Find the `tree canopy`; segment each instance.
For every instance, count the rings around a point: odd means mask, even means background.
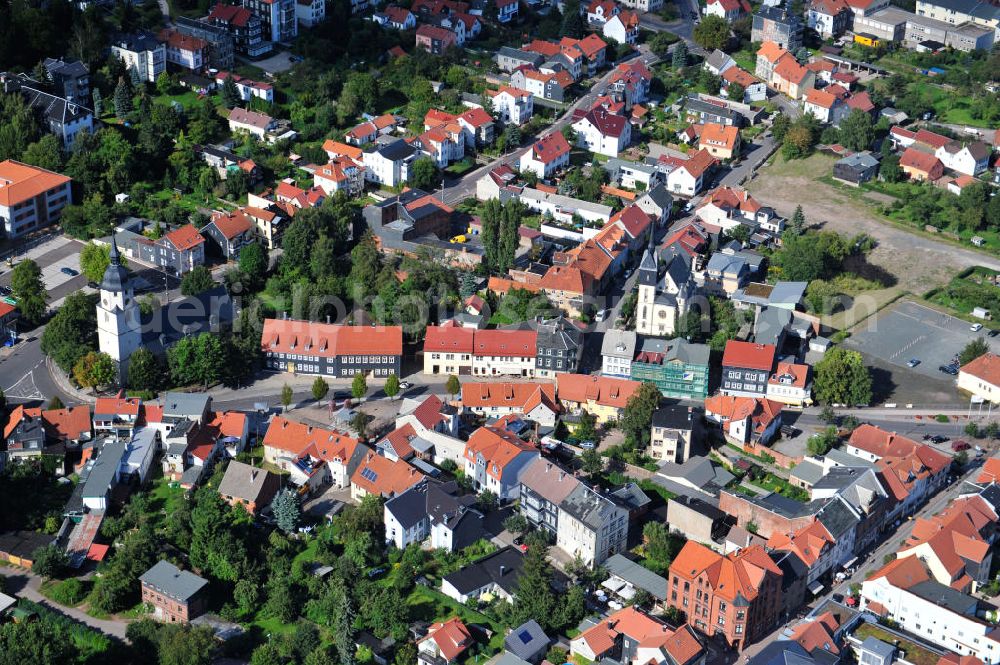
[[[814,391],[818,401],[825,404],[844,404],[853,406],[868,405],[872,399],[872,380],[869,369],[865,364],[860,353],[840,347],[835,347],[827,352],[822,360],[815,365]]]

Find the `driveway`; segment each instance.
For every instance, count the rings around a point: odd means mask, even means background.
[[[266,58],[259,60],[248,60],[242,57],[238,58],[239,62],[257,67],[272,75],[278,74],[287,71],[292,68],[293,64],[290,58],[292,54],[286,51],[280,51]]]
[[[126,630],[129,622],[117,620],[101,620],[90,616],[80,610],[59,605],[48,599],[39,592],[41,578],[32,574],[26,570],[8,567],[0,567],[0,575],[5,578],[5,586],[6,592],[14,596],[35,602],[57,613],[67,616],[96,630],[121,640],[125,640]]]

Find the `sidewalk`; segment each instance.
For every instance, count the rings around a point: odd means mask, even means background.
[[[45,360],[46,368],[53,381],[60,391],[76,400],[82,404],[88,404],[96,402],[97,396],[90,392],[82,391],[74,386],[67,375],[57,366],[54,363],[50,357],[45,356]]]

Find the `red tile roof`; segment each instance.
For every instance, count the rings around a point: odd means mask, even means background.
[[[342,155],[356,161],[362,159],[363,155],[363,150],[359,147],[350,145],[330,139],[327,139],[323,144],[322,149],[332,156]]]
[[[571,148],[566,139],[561,132],[552,132],[533,143],[531,150],[534,158],[544,164],[548,164],[569,153]]]
[[[110,415],[131,416],[138,417],[141,406],[141,399],[136,397],[132,398],[126,397],[124,391],[120,391],[115,397],[98,398],[95,403],[94,412],[95,415]]]
[[[705,407],[706,413],[715,415],[725,423],[744,420],[749,417],[751,422],[752,431],[758,434],[763,433],[781,413],[784,405],[779,402],[764,398],[739,397],[718,394],[705,399]]]
[[[591,401],[601,405],[621,409],[627,406],[628,401],[641,385],[639,381],[592,375],[561,373],[556,376],[558,400],[585,404]]]
[[[748,13],[751,11],[751,7],[747,0],[712,0],[707,4],[711,5],[716,3],[720,4],[723,10],[728,13],[739,10],[744,13]]]
[[[507,430],[500,427],[486,426],[478,429],[471,435],[466,444],[464,456],[467,461],[475,462],[478,456],[482,456],[486,461],[486,473],[492,477],[501,479],[506,465],[523,453],[537,452],[535,448]]]
[[[1000,356],[992,353],[987,353],[963,365],[960,371],[975,377],[985,382],[994,386],[1000,386]]]
[[[722,74],[722,78],[729,83],[736,83],[746,88],[760,82],[755,76],[744,70],[738,67],[734,66],[726,69]]]
[[[796,84],[800,83],[805,79],[809,72],[806,68],[800,65],[794,57],[786,52],[786,55],[780,58],[774,69],[774,74],[785,80]]]
[[[379,355],[402,356],[402,329],[398,326],[349,326],[294,320],[265,319],[261,341],[262,350],[283,353],[292,353],[331,358],[343,355]]]
[[[764,41],[757,52],[757,56],[762,56],[773,65],[775,63],[784,55],[789,52],[782,48],[778,44],[772,41]]]
[[[437,646],[438,650],[447,662],[455,660],[472,645],[473,641],[470,632],[463,622],[456,616],[444,622],[434,623],[430,627],[426,636],[417,641],[418,644],[427,640],[432,640]]]
[[[887,564],[870,575],[865,579],[874,580],[885,578],[894,586],[901,589],[908,589],[914,585],[931,579],[923,563],[916,556],[901,557]]]
[[[590,275],[582,271],[575,265],[562,266],[554,265],[548,268],[538,284],[542,288],[549,291],[560,291],[577,294],[584,294],[589,293],[593,281]]]
[[[702,645],[689,626],[685,625],[675,629],[630,606],[616,612],[585,631],[575,638],[584,640],[598,659],[613,649],[622,636],[626,636],[640,648],[664,649],[676,665],[685,665],[698,657],[703,651]]]
[[[461,327],[457,325],[446,325],[439,326],[427,326],[424,347],[424,353],[435,352],[472,354],[473,344],[475,330]]]
[[[428,429],[434,429],[441,422],[448,418],[440,412],[445,403],[440,398],[435,395],[429,395],[417,408],[413,410],[412,415],[420,422],[422,426]]]
[[[623,116],[610,113],[603,109],[593,109],[583,116],[602,136],[608,136],[619,139],[624,131],[628,121]]]
[[[369,452],[362,462],[351,476],[351,484],[370,494],[389,497],[400,494],[418,483],[425,478],[423,474],[405,462],[401,461],[393,461],[385,457]]]
[[[977,477],[975,482],[983,484],[994,483],[1000,482],[1000,458],[992,457],[986,460]]]
[[[13,207],[55,188],[70,182],[70,177],[11,160],[0,161],[0,206]]]
[[[776,350],[774,346],[734,340],[730,340],[726,345],[722,361],[722,367],[735,367],[760,370],[770,372],[774,366]]]
[[[467,408],[485,408],[499,407],[517,409],[527,413],[540,404],[545,404],[553,412],[560,411],[556,405],[556,390],[555,385],[529,382],[504,382],[500,383],[482,382],[467,382],[462,384],[462,392],[461,397],[463,406]]]
[[[900,166],[910,168],[932,176],[934,172],[942,168],[941,162],[932,154],[924,152],[913,147],[910,147],[905,150],[900,159]]]
[[[766,574],[782,577],[782,573],[760,545],[753,545],[733,553],[723,556],[694,541],[688,541],[671,564],[669,569],[671,573],[688,580],[695,579],[704,573],[708,584],[717,596],[732,602],[739,596],[751,602],[757,597]]]
[[[271,421],[263,440],[263,446],[282,451],[295,458],[306,456],[325,461],[340,461],[346,463],[355,453],[357,447],[362,445],[360,441],[344,433],[290,420],[282,416],[275,416]]]
[[[178,251],[187,251],[204,243],[204,239],[199,232],[192,224],[188,224],[172,231],[164,236],[165,240],[170,242]]]
[[[485,126],[494,122],[493,118],[481,107],[475,107],[477,108],[472,108],[458,116],[459,120],[463,120],[474,128],[479,128]]]
[[[531,330],[475,330],[473,354],[480,357],[490,356],[536,357],[537,352],[537,331]]]
[[[916,133],[915,138],[916,142],[930,146],[936,149],[944,146],[950,142],[950,138],[940,135],[925,129],[919,129]]]
[[[212,221],[225,238],[231,240],[239,235],[247,232],[253,227],[253,223],[240,209],[229,212],[220,212],[213,215]]]

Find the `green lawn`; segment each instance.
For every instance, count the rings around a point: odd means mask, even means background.
[[[178,510],[185,501],[183,489],[177,483],[172,483],[162,475],[162,469],[154,466],[154,474],[153,483],[149,493],[152,503],[151,507],[156,514],[164,516],[172,514]]]
[[[461,176],[471,171],[475,168],[475,161],[470,157],[465,157],[465,158],[447,167],[446,171],[451,174],[457,176]]]
[[[858,639],[863,640],[870,636],[889,644],[894,644],[898,641],[897,647],[906,654],[906,660],[917,665],[936,665],[939,659],[937,655],[911,641],[903,639],[879,626],[872,623],[862,623],[856,630],[854,634]]]
[[[731,54],[730,55],[739,67],[751,73],[755,73],[756,63],[756,53],[750,50],[744,49]]]
[[[467,624],[476,624],[488,627],[494,633],[487,647],[489,654],[502,650],[505,633],[504,626],[482,613],[471,609],[455,601],[436,590],[417,585],[406,600],[407,604],[410,608],[410,614],[411,620],[434,622],[443,621],[455,616],[459,617]],[[468,662],[475,662],[475,658],[470,658]]]
[[[154,97],[153,102],[165,106],[175,102],[180,103],[186,110],[190,110],[200,105],[203,98],[192,90],[184,90],[175,94],[161,95]]]

